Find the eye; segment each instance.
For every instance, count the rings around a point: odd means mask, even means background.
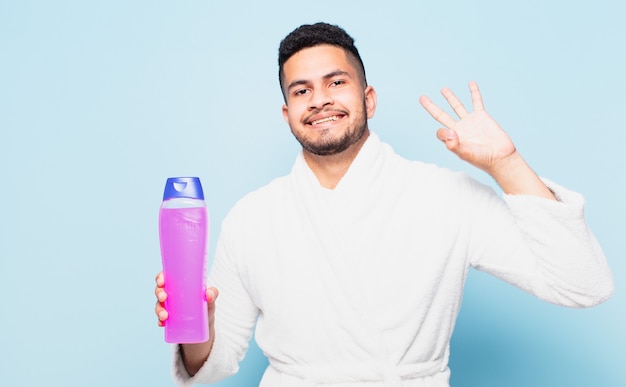
[[[294,93],[293,92],[294,96],[299,96],[307,94],[310,91],[307,89],[298,89]]]
[[[339,86],[345,83],[343,80],[335,80],[331,82],[331,86]]]

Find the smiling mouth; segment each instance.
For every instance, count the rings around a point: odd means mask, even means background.
[[[317,125],[335,121],[338,121],[340,118],[339,114],[338,115],[332,116],[310,122],[310,125]]]

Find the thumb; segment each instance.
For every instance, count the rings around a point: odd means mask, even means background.
[[[449,150],[454,150],[458,146],[459,142],[458,134],[452,129],[440,128],[437,132],[437,137],[440,141],[444,142]]]
[[[219,292],[217,288],[213,287],[209,287],[206,291],[206,298],[208,303],[211,304],[215,302],[219,295]]]

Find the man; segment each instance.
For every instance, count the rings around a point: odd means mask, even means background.
[[[612,278],[601,250],[583,220],[583,197],[538,177],[522,158],[507,135],[485,111],[477,84],[469,83],[474,110],[471,114],[448,88],[441,91],[460,119],[456,120],[422,96],[419,103],[444,127],[436,135],[457,156],[491,175],[502,189],[504,198],[464,174],[401,158],[367,128],[376,108],[376,91],[367,82],[363,65],[352,38],[338,27],[322,23],[298,27],[281,42],[279,53],[279,78],[284,97],[283,116],[303,149],[291,172],[238,201],[223,223],[208,288],[211,339],[208,343],[179,345],[174,352],[175,379],[181,384],[214,382],[236,372],[256,324],[256,340],[270,361],[261,386],[449,386],[449,342],[460,306],[463,286],[469,267],[484,270],[547,301],[573,307],[593,306],[607,299],[613,291]],[[158,324],[165,322],[163,275],[158,274],[156,291]]]

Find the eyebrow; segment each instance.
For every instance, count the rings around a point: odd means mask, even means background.
[[[346,76],[350,78],[351,78],[350,74],[346,71],[340,70],[336,70],[327,74],[322,77],[325,81],[326,80],[339,76]],[[294,87],[296,86],[309,84],[312,81],[304,79],[299,79],[301,80],[295,80],[288,85],[287,90],[289,90]]]

